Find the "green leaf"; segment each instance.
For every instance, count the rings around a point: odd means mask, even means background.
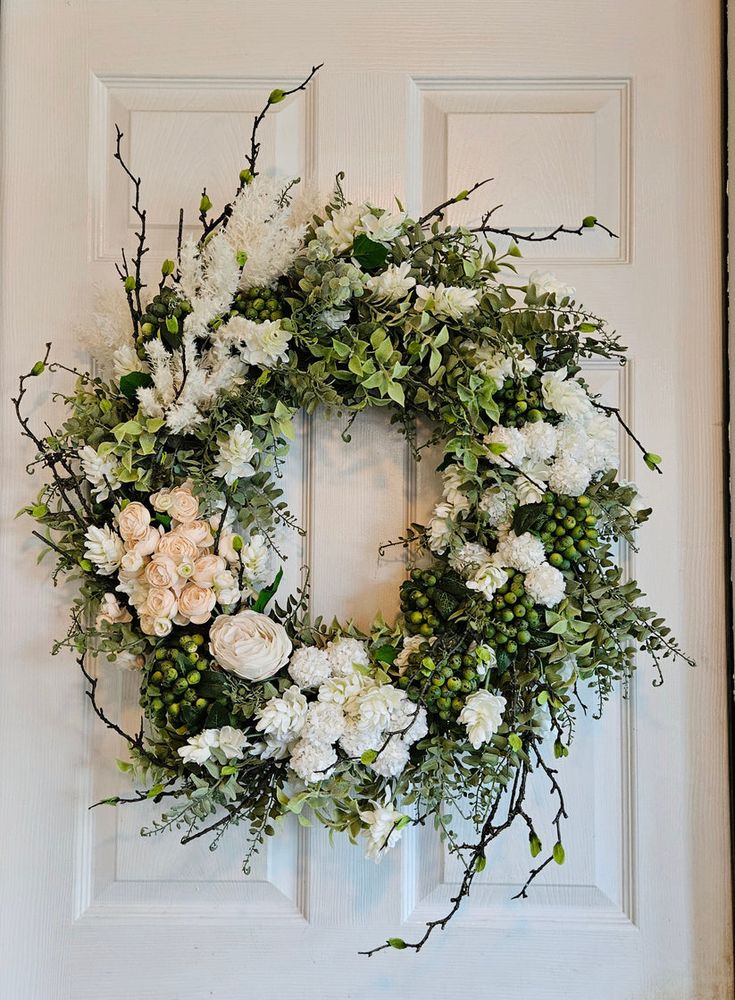
[[[391,645],[384,645],[373,651],[373,658],[377,661],[383,663],[392,664],[397,656],[397,648]]]
[[[388,255],[388,247],[374,241],[364,234],[359,234],[355,239],[353,244],[352,255],[363,268],[370,270],[379,268],[384,265]]]
[[[368,765],[374,762],[378,755],[376,750],[369,749],[362,754],[360,759],[363,764]]]
[[[563,846],[561,842],[557,842],[554,846],[553,851],[553,858],[555,862],[559,865],[564,864],[565,858],[565,854]]]
[[[403,388],[399,383],[389,382],[387,385],[387,392],[390,398],[392,399],[402,407],[405,403],[405,394]]]
[[[547,519],[545,505],[540,503],[534,503],[532,504],[527,504],[517,507],[512,520],[512,526],[516,536],[527,532],[538,532],[542,525]]]
[[[481,854],[477,859],[475,863],[475,872],[480,873],[485,869],[487,864],[487,860],[485,856]]]
[[[662,461],[661,456],[647,451],[644,455],[644,460],[648,468],[652,470],[656,470],[657,466],[659,466]]]
[[[146,794],[147,799],[154,798],[162,792],[164,791],[165,786],[162,784],[156,784],[149,789]]]
[[[598,328],[598,326],[594,324],[586,322],[582,322],[578,327],[579,331],[583,333],[588,333],[595,332]]]
[[[145,387],[151,387],[153,384],[153,380],[150,374],[136,371],[127,374],[121,377],[120,382],[120,389],[123,395],[132,400],[136,397],[138,388]]]
[[[407,948],[407,944],[402,938],[392,937],[386,940],[390,947],[398,950],[402,950]]]
[[[261,614],[278,589],[283,576],[283,568],[279,568],[278,572],[273,582],[267,587],[262,589],[259,593],[252,610]]]
[[[522,741],[518,735],[512,732],[508,737],[508,742],[512,749],[516,752],[520,751],[522,747]]]
[[[529,835],[529,847],[531,855],[534,858],[538,856],[542,849],[542,843],[539,838],[534,832]]]
[[[178,333],[179,329],[178,319],[174,316],[166,318],[165,324],[168,332],[173,334]]]

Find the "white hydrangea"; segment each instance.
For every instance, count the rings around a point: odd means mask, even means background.
[[[125,553],[124,543],[118,534],[106,525],[101,528],[93,525],[88,527],[85,536],[85,555],[95,566],[101,575],[111,575],[119,568],[122,558]]]
[[[316,687],[325,682],[331,675],[331,665],[329,657],[326,651],[313,646],[301,646],[292,655],[288,667],[288,672],[295,684],[302,688]]]
[[[527,458],[535,462],[544,462],[551,458],[555,452],[557,439],[557,430],[553,425],[542,420],[534,423],[530,421],[522,426],[521,433],[524,439]]]
[[[338,705],[343,705],[366,689],[373,686],[375,682],[371,678],[356,671],[337,677],[331,677],[320,685],[317,696],[319,701],[334,703]]]
[[[388,729],[395,714],[401,710],[404,701],[407,697],[405,691],[401,690],[390,683],[373,687],[362,693],[347,704],[347,710],[352,720],[363,729],[382,732]]]
[[[537,270],[530,274],[528,278],[528,286],[533,286],[537,293],[551,293],[555,295],[556,303],[559,304],[563,298],[568,298],[573,299],[575,292],[575,288],[560,282],[551,272],[541,272]]]
[[[482,689],[470,695],[466,700],[463,708],[458,717],[458,722],[466,726],[469,741],[475,749],[479,749],[484,743],[488,742],[497,731],[501,724],[506,705],[506,699],[500,695],[496,695],[486,690]]]
[[[488,449],[487,458],[491,463],[501,465],[511,464],[517,467],[522,463],[526,455],[526,446],[524,438],[519,429],[497,425],[483,440]],[[490,445],[499,445],[504,447],[502,453],[497,454],[490,450]]]
[[[333,703],[316,701],[310,704],[308,709],[306,722],[301,734],[301,738],[317,742],[333,744],[341,737],[345,730],[346,720],[341,707]]]
[[[223,478],[228,485],[232,485],[237,479],[250,477],[255,473],[251,461],[257,452],[251,431],[243,429],[242,424],[238,423],[232,428],[227,437],[218,441],[217,461],[212,473],[215,477]]]
[[[390,265],[383,271],[369,277],[366,282],[366,287],[374,301],[382,303],[395,303],[405,298],[416,283],[416,279],[410,275],[411,263],[406,261],[398,265]]]
[[[399,735],[392,735],[379,749],[378,755],[368,767],[376,773],[385,778],[396,777],[404,770],[409,760],[409,747]]]
[[[500,543],[495,555],[497,561],[500,565],[513,568],[525,573],[540,565],[545,559],[545,551],[543,543],[536,537],[529,532],[525,532],[519,536],[512,531]]]
[[[563,456],[556,459],[550,468],[549,479],[550,489],[557,494],[573,496],[581,496],[588,486],[591,480],[591,474],[589,468],[585,465],[568,456]]]
[[[392,716],[387,731],[400,734],[405,743],[409,746],[417,742],[428,733],[428,720],[426,710],[423,706],[418,705],[407,697]]]
[[[258,721],[256,725],[257,730],[282,742],[288,739],[292,739],[299,735],[305,723],[308,709],[307,700],[298,687],[294,685],[289,688],[279,697],[274,697],[267,701],[257,714]]]
[[[344,676],[354,672],[356,666],[367,667],[371,663],[365,643],[357,639],[349,637],[340,637],[329,643],[327,651],[332,672],[336,676]]]
[[[116,472],[118,464],[114,456],[101,456],[91,446],[87,445],[80,450],[79,455],[85,477],[92,486],[94,495],[98,501],[105,501],[109,496],[111,491],[115,491],[120,487],[120,483],[116,476]]]
[[[337,755],[333,746],[328,743],[315,742],[305,739],[300,739],[290,750],[289,766],[302,781],[307,784],[312,784],[325,779],[331,774],[337,761]]]
[[[348,720],[343,733],[339,741],[341,748],[348,757],[355,758],[361,757],[366,751],[379,748],[382,743],[382,735],[379,730],[362,727],[354,720]]]
[[[466,314],[478,308],[478,295],[477,291],[463,287],[453,286],[446,286],[441,283],[436,286],[429,286],[417,285],[416,290],[416,306],[419,311],[427,311],[440,318],[459,320]]]
[[[451,555],[449,560],[451,567],[459,572],[467,572],[480,567],[489,562],[490,558],[490,553],[485,547],[478,543],[469,542],[463,545]]]
[[[565,582],[562,572],[545,562],[526,573],[524,584],[526,592],[535,603],[548,607],[554,607],[560,603],[565,593]]]
[[[594,473],[616,467],[618,463],[618,429],[615,420],[610,416],[593,410],[580,420],[564,419],[559,426],[559,434],[558,455],[568,456],[585,465]]]
[[[373,860],[377,863],[381,860],[385,851],[391,849],[400,839],[402,832],[398,827],[404,817],[387,798],[384,804],[372,802],[373,808],[369,810],[360,811],[359,817],[367,827],[362,831],[367,840],[366,858]]]
[[[568,373],[566,367],[558,370],[544,373],[541,377],[543,399],[546,406],[563,416],[579,419],[587,417],[592,409],[592,404],[585,390],[579,382],[572,378],[568,378]]]
[[[512,489],[506,486],[495,486],[486,490],[480,498],[478,506],[480,510],[485,516],[487,522],[490,526],[494,527],[507,521],[511,516],[516,504],[516,498]]]
[[[270,369],[278,362],[285,361],[288,354],[288,347],[292,334],[282,326],[280,320],[257,322],[236,315],[227,324],[229,330],[236,324],[236,331],[241,342],[240,357],[245,363]]]

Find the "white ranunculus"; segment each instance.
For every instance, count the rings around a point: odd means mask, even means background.
[[[177,521],[186,524],[194,522],[199,518],[199,502],[192,492],[191,486],[187,483],[176,487],[170,491],[168,498],[168,513]]]
[[[187,620],[193,624],[203,624],[209,620],[216,602],[216,594],[212,588],[201,586],[195,583],[187,583],[179,594],[178,605],[178,616]]]
[[[530,274],[528,281],[528,286],[533,286],[538,294],[543,293],[554,294],[558,305],[563,298],[573,298],[575,294],[575,288],[560,282],[551,272],[541,272],[537,270]]]
[[[365,825],[363,833],[367,840],[366,857],[378,863],[382,859],[384,852],[390,849],[399,841],[402,831],[397,825],[405,818],[387,798],[384,805],[374,801],[372,809],[362,811],[358,814]]]
[[[288,671],[293,681],[301,688],[317,687],[328,679],[331,675],[331,665],[328,651],[312,646],[304,646],[295,650],[289,662]]]
[[[286,360],[288,353],[288,345],[292,336],[290,331],[282,327],[280,320],[259,322],[257,323],[246,319],[242,321],[250,325],[244,336],[244,344],[240,350],[240,356],[245,363],[271,369],[275,364]]]
[[[217,463],[213,471],[213,475],[219,478],[223,478],[228,485],[232,485],[237,479],[250,477],[255,473],[251,461],[257,452],[251,431],[243,429],[242,424],[238,423],[229,433],[226,438],[218,441]]]
[[[501,724],[506,705],[506,698],[496,695],[486,690],[479,690],[472,694],[466,699],[464,707],[458,717],[458,721],[466,726],[468,738],[473,747],[477,749],[492,738]]]
[[[201,586],[210,588],[214,587],[214,581],[220,574],[226,571],[227,565],[225,559],[221,556],[210,554],[206,554],[199,557],[194,564],[193,571],[190,575],[193,582]],[[179,565],[179,573],[182,569]]]
[[[150,512],[142,503],[135,501],[126,505],[119,513],[117,519],[119,533],[126,542],[135,542],[147,536],[151,520]]]
[[[305,724],[308,710],[308,704],[306,698],[296,685],[294,685],[284,691],[283,696],[270,698],[257,714],[258,721],[255,728],[272,739],[282,742],[295,738],[299,735]]]
[[[376,216],[374,209],[360,217],[360,228],[369,238],[378,243],[390,243],[399,236],[406,219],[406,212],[396,212],[392,213],[385,211]]]
[[[121,607],[116,597],[113,593],[106,593],[100,603],[95,621],[95,628],[98,629],[104,624],[113,624],[126,623],[132,621],[132,616],[127,608]]]
[[[567,377],[568,373],[566,367],[555,371],[545,372],[541,377],[543,401],[547,407],[564,416],[579,419],[587,417],[592,412],[592,404],[585,390],[578,381]]]
[[[119,535],[108,526],[98,527],[93,525],[88,527],[85,533],[85,555],[95,566],[101,575],[112,575],[119,567],[125,551],[123,542]]]
[[[244,610],[233,616],[221,615],[216,618],[210,630],[210,652],[224,669],[250,681],[261,681],[273,676],[287,663],[292,650],[292,644],[284,627],[267,616],[251,610]]]
[[[366,288],[375,301],[385,303],[395,303],[405,298],[416,283],[416,279],[410,275],[411,263],[406,261],[398,265],[390,265],[383,271],[369,277],[366,282]]]
[[[417,285],[416,290],[417,300],[416,304],[418,311],[427,311],[440,318],[452,319],[456,320],[461,319],[464,315],[473,311],[478,308],[478,294],[476,290],[457,286],[446,286],[441,283],[436,286],[429,286]]]
[[[79,455],[85,477],[92,486],[94,495],[98,501],[103,501],[108,498],[110,491],[118,490],[120,483],[116,476],[116,472],[118,464],[115,457],[104,457],[99,455],[91,446],[87,445],[80,450]]]
[[[527,593],[535,602],[546,607],[553,607],[559,604],[565,593],[565,582],[563,574],[557,569],[548,563],[544,562],[525,575],[524,586]]]

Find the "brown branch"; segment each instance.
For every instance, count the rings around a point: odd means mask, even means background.
[[[146,286],[142,283],[141,272],[143,256],[149,251],[146,245],[146,210],[140,207],[141,178],[135,176],[126,163],[122,156],[121,145],[124,134],[115,123],[116,137],[116,149],[113,157],[120,163],[123,170],[133,184],[135,193],[132,208],[139,220],[139,230],[136,234],[138,241],[136,253],[133,259],[135,274],[135,284],[134,291],[137,316],[139,321],[143,311],[141,301],[141,290]],[[138,328],[136,323],[136,334]]]
[[[418,223],[422,227],[431,219],[435,217],[439,220],[443,218],[445,209],[451,206],[467,199],[477,190],[486,184],[494,180],[494,178],[490,177],[476,183],[469,189],[447,199],[419,218]]]

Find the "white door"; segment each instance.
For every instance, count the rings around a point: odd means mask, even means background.
[[[328,184],[339,169],[346,169],[349,194],[387,204],[395,192],[416,212],[490,174],[497,180],[462,209],[473,214],[502,200],[499,223],[543,229],[593,212],[621,235],[563,239],[539,246],[526,266],[553,269],[632,346],[627,369],[601,365],[591,375],[664,459],[665,477],[651,476],[631,451],[623,459],[657,510],[634,569],[700,666],[671,666],[660,690],[644,663],[628,701],[613,701],[603,723],[585,722],[563,770],[570,815],[566,864],[544,874],[526,902],[508,902],[528,866],[526,838],[501,843],[461,915],[421,953],[355,954],[395,933],[408,938],[447,907],[458,874],[430,832],[410,837],[378,868],[344,842],[332,848],[321,831],[294,826],[275,839],[243,880],[236,833],[211,855],[203,841],[182,848],[174,837],[141,840],[137,832],[153,815],[139,807],[86,811],[91,802],[126,788],[113,763],[123,750],[86,712],[80,676],[71,658],[47,654],[53,637],[63,634],[68,592],[52,590],[23,522],[11,521],[32,487],[21,470],[28,459],[6,405],[3,411],[2,674],[2,921],[0,995],[8,1000],[183,1000],[294,997],[323,1000],[496,998],[502,1000],[710,1000],[731,996],[730,882],[727,822],[725,608],[721,444],[719,4],[714,0],[447,2],[282,0],[255,4],[225,0],[8,0],[2,4],[3,144],[2,344],[5,399],[50,338],[59,356],[79,354],[75,331],[92,306],[91,286],[115,286],[112,259],[134,239],[127,187],[111,158],[114,122],[128,134],[130,159],[141,174],[156,254],[170,255],[178,205],[195,205],[204,182],[214,202],[230,191],[254,113],[272,88],[300,80],[313,62],[327,62],[308,94],[283,102],[265,127],[262,160],[271,168]],[[305,432],[289,471],[290,494],[311,532],[302,556],[314,564],[314,610],[367,620],[378,607],[394,612],[401,552],[379,562],[376,546],[424,515],[433,500],[430,470],[412,470],[403,446],[379,413],[359,419],[346,446],[336,426],[317,420]],[[106,696],[135,711],[134,679],[105,673]]]

